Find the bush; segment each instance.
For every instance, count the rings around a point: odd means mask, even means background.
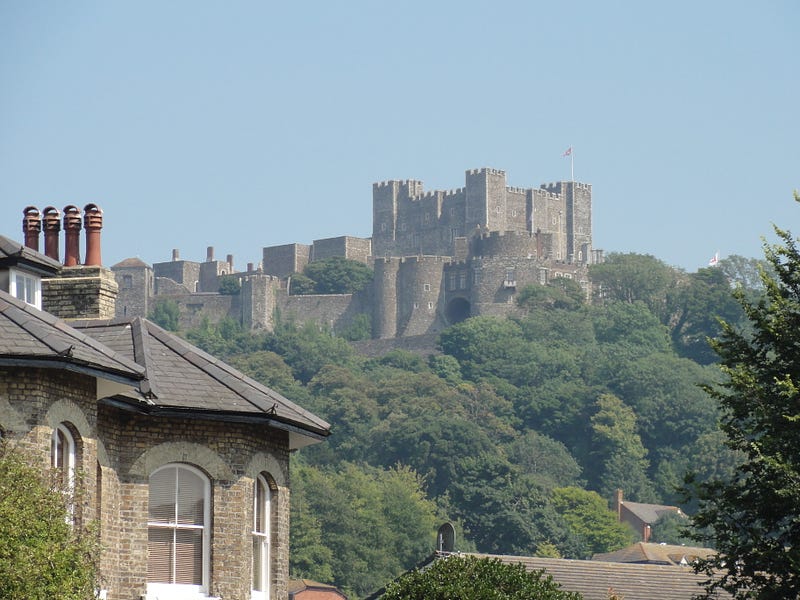
[[[436,561],[427,569],[414,571],[404,575],[387,586],[386,593],[382,596],[383,600],[469,600],[580,600],[580,594],[562,591],[558,584],[542,571],[527,571],[522,564],[506,564],[495,558],[482,558],[454,555]]]

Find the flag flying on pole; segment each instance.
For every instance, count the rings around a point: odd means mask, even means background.
[[[562,157],[566,157],[571,156],[572,152],[572,148],[571,146],[563,153]]]
[[[709,260],[708,265],[712,267],[718,265],[719,259],[719,252],[717,251],[713,257]]]

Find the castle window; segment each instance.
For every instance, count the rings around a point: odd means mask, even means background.
[[[125,289],[131,289],[133,286],[133,279],[131,275],[126,274],[122,276],[122,288]]]
[[[431,291],[431,285],[428,283],[424,283],[423,286],[423,291]]]
[[[479,285],[480,281],[480,270],[476,268],[476,269],[473,270],[473,285],[475,286]]]
[[[511,213],[512,215],[512,217],[517,217],[517,211],[516,209],[512,209]]]
[[[385,222],[381,222],[383,223],[380,223],[380,231],[382,232],[386,232],[387,228],[387,224]]]
[[[147,592],[154,597],[163,598],[189,597],[193,595],[201,596],[208,591],[210,534],[210,483],[207,477],[196,468],[183,464],[169,464],[152,472],[149,480]]]
[[[459,288],[463,290],[464,289],[466,289],[466,273],[460,273],[459,276]]]
[[[431,220],[431,216],[430,213],[425,212],[423,217],[423,221],[425,224],[429,224]]]
[[[428,302],[428,309],[431,310],[433,309],[433,304],[432,302]]]
[[[413,309],[415,309],[415,310],[419,308],[419,304],[416,302],[414,302],[413,305]]]
[[[41,282],[40,278],[24,272],[14,269],[9,269],[9,293],[13,296],[41,310]]]
[[[253,543],[252,576],[252,585],[251,600],[269,600],[270,596],[271,576],[271,565],[272,559],[270,541],[272,532],[273,508],[272,497],[273,493],[268,481],[264,475],[259,475],[256,479],[254,487],[254,519],[252,535]]]
[[[448,279],[448,283],[450,291],[451,290],[455,290],[456,288],[456,274],[454,273],[450,273]]]

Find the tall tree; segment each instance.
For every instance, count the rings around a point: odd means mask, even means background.
[[[723,410],[722,426],[729,447],[743,456],[733,478],[687,483],[699,500],[699,510],[694,517],[695,526],[708,532],[698,536],[700,540],[717,549],[719,554],[699,563],[697,569],[709,576],[706,589],[709,596],[717,589],[727,590],[734,598],[797,598],[800,594],[800,370],[800,250],[790,232],[774,227],[780,241],[776,244],[765,244],[765,254],[775,273],[762,275],[766,296],[756,303],[749,302],[742,291],[736,292],[752,327],[752,333],[745,333],[727,324],[720,339],[714,343],[725,377],[721,384],[708,386],[707,392],[719,402]]]

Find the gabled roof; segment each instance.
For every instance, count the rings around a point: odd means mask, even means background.
[[[71,322],[72,326],[144,367],[147,376],[139,387],[145,398],[117,398],[118,406],[143,413],[219,419],[223,420],[261,422],[290,432],[290,448],[301,447],[319,440],[328,435],[330,427],[328,423],[300,407],[273,390],[251,379],[240,372],[152,322],[140,317],[106,320],[84,320]]]
[[[594,554],[592,560],[597,561],[631,563],[638,563],[674,565],[691,564],[698,558],[706,558],[716,553],[713,549],[707,548],[665,544],[640,542],[613,552]]]
[[[5,267],[21,266],[26,268],[41,275],[51,275],[57,273],[62,267],[61,263],[47,256],[29,248],[7,237],[0,235],[0,266]]]
[[[644,523],[651,524],[655,523],[661,517],[667,513],[676,513],[681,514],[679,508],[675,506],[652,504],[633,502],[627,501],[622,501],[621,506],[638,518]]]
[[[134,385],[144,377],[144,369],[133,361],[74,329],[62,321],[0,290],[0,365],[13,366],[65,369],[119,382]]]

